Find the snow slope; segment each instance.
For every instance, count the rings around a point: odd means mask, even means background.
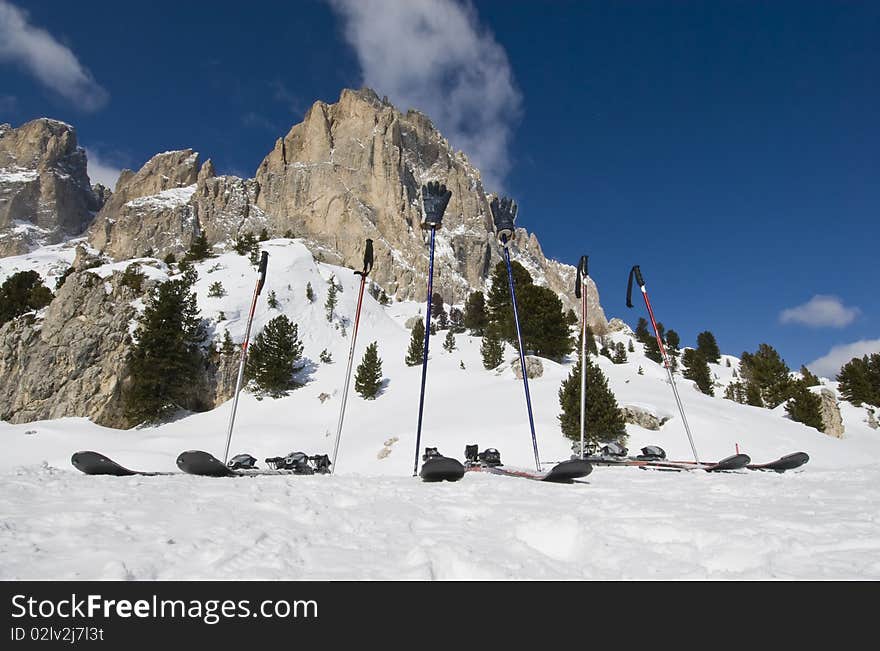
[[[838,441],[785,418],[782,414],[703,395],[688,380],[677,380],[701,459],[718,459],[740,448],[760,462],[803,449],[812,461],[800,471],[783,475],[748,472],[743,474],[667,473],[620,468],[596,468],[585,484],[562,486],[501,477],[469,475],[456,484],[428,485],[411,478],[421,369],[403,363],[410,337],[403,323],[424,308],[413,302],[384,307],[366,295],[355,356],[359,361],[368,343],[377,340],[387,386],[374,402],[351,391],[336,473],[333,477],[273,477],[215,480],[185,476],[146,478],[85,477],[69,466],[72,452],[94,448],[130,467],[172,471],[178,452],[198,447],[222,457],[230,403],[159,426],[123,431],[102,428],[81,417],[0,427],[5,452],[0,462],[0,579],[47,578],[153,578],[639,579],[879,579],[880,433],[864,424],[864,411],[843,403],[846,437]],[[267,284],[259,302],[254,332],[282,311],[298,324],[305,348],[304,386],[277,400],[241,395],[232,450],[264,458],[295,450],[331,454],[359,279],[352,271],[316,262],[302,243],[285,239],[261,243],[270,254]],[[534,460],[521,385],[507,363],[494,372],[482,369],[478,338],[458,334],[456,351],[444,351],[444,331],[432,338],[422,443],[459,458],[468,442],[499,448],[505,463],[528,466]],[[664,370],[642,356],[639,344],[626,365],[598,359],[620,404],[637,404],[673,418],[657,432],[627,425],[631,451],[656,442],[674,458],[692,457]],[[218,342],[226,329],[239,341],[257,274],[246,258],[228,252],[198,265],[198,302]],[[542,461],[568,458],[571,448],[559,431],[557,390],[572,366],[544,360],[544,375],[529,382]],[[343,285],[333,325],[327,322],[324,303],[331,274]],[[227,295],[208,299],[208,287],[219,279]],[[53,268],[49,253],[38,253],[40,268]],[[268,292],[275,291],[280,309],[267,308]],[[331,365],[317,361],[324,348],[333,355]],[[309,281],[317,298],[310,304],[304,293]],[[626,332],[611,336],[626,342]]]

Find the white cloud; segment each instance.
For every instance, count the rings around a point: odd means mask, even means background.
[[[92,111],[102,108],[109,98],[108,92],[98,84],[69,48],[63,45],[45,30],[30,24],[28,14],[6,0],[0,0],[0,62],[18,63],[44,85],[68,100],[75,102],[81,110]]]
[[[843,327],[853,322],[860,313],[859,308],[844,306],[840,298],[832,295],[815,295],[810,301],[796,307],[783,310],[780,314],[780,323],[796,323],[813,327]]]
[[[112,190],[114,189],[122,168],[102,159],[96,150],[86,147],[87,165],[87,172],[92,184],[99,183]]]
[[[345,38],[354,49],[361,66],[364,84],[385,95],[402,110],[414,108],[428,115],[453,146],[465,152],[482,173],[487,190],[498,191],[511,165],[509,148],[513,127],[520,115],[521,100],[506,53],[490,32],[481,26],[472,7],[452,0],[328,0],[343,20]]]
[[[860,340],[852,343],[835,346],[825,355],[814,361],[807,364],[808,368],[818,375],[834,379],[842,366],[853,358],[880,352],[880,338],[872,340]]]

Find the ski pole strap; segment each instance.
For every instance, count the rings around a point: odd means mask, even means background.
[[[264,251],[261,253],[261,257],[258,270],[260,275],[256,292],[258,296],[260,294],[264,285],[266,276],[268,259],[268,252]]]
[[[363,264],[363,271],[356,271],[354,275],[361,275],[365,277],[370,273],[373,265],[373,240],[368,238],[366,240]]]
[[[627,289],[626,304],[628,308],[634,307],[631,298],[633,279],[635,277],[639,286],[643,288],[645,284],[639,265],[634,265],[631,270],[629,276]]]
[[[581,298],[582,286],[588,276],[588,256],[581,256],[577,268],[577,273],[575,289],[575,295],[577,298]]]

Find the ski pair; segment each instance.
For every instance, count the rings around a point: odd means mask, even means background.
[[[433,276],[435,237],[437,229],[441,227],[443,216],[451,195],[444,185],[432,181],[422,188],[422,194],[424,211],[422,227],[430,230],[430,244],[427,301],[420,395],[413,476],[420,475],[424,481],[459,480],[463,475],[466,468],[454,459],[426,453],[423,459],[424,465],[420,474],[419,469],[419,454],[421,439],[430,332],[431,307],[433,292]],[[515,238],[515,221],[518,205],[511,199],[494,197],[490,203],[496,234],[502,249],[508,275],[508,284],[517,338],[519,358],[535,463],[535,475],[543,475],[539,454],[525,360],[525,352],[519,318],[509,245]]]
[[[482,472],[490,474],[522,478],[552,483],[571,483],[576,479],[589,475],[593,467],[587,460],[575,459],[559,463],[547,470],[533,470],[509,466],[502,464],[500,454],[495,448],[489,448],[480,454],[478,445],[467,445],[465,451],[465,464],[461,463],[455,459],[440,455],[436,448],[426,448],[420,475],[423,480],[428,482],[457,481],[467,472]]]

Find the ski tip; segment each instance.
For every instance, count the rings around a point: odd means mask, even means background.
[[[420,478],[425,482],[458,481],[464,476],[465,470],[464,466],[458,460],[447,457],[437,456],[426,459],[419,473]]]

